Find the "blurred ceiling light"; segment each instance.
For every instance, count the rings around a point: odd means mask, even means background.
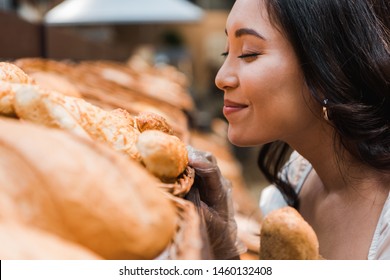
[[[195,22],[201,20],[204,11],[199,7],[186,0],[66,0],[52,9],[45,14],[45,23],[48,25],[84,25],[107,24],[151,23],[170,23]]]

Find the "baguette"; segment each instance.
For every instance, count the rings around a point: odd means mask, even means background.
[[[47,91],[37,86],[25,85],[21,85],[15,93],[14,105],[16,114],[19,118],[52,127],[60,128],[88,138],[102,142],[107,144],[116,150],[124,153],[131,158],[139,160],[139,154],[134,145],[140,132],[135,128],[135,122],[133,117],[126,111],[122,109],[118,109],[111,111],[107,111],[91,104],[80,98],[66,96],[51,91]]]

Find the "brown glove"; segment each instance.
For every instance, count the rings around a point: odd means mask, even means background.
[[[195,179],[192,187],[198,190],[200,201],[195,201],[197,196],[192,192],[185,198],[191,201],[201,209],[201,213],[205,220],[213,259],[239,259],[240,250],[237,238],[237,225],[234,216],[231,182],[222,176],[215,157],[210,153],[197,150],[190,146],[187,147],[189,158],[189,165],[195,169]]]

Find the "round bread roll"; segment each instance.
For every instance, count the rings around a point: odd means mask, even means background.
[[[261,226],[260,239],[260,259],[267,260],[313,260],[320,259],[319,252],[319,245],[317,237],[313,229],[293,207],[285,207],[271,212],[264,218]]]
[[[138,162],[130,159],[104,145],[76,135],[57,129],[45,127],[10,119],[0,119],[0,145],[0,198],[5,196],[8,203],[0,205],[0,209],[5,206],[13,208],[0,211],[8,214],[0,217],[4,220],[8,219],[39,228],[85,247],[106,259],[153,259],[166,249],[176,231],[177,223],[176,207],[158,187],[161,182],[153,176]]]
[[[146,130],[140,134],[137,140],[136,145],[141,157],[142,161],[150,172],[161,179],[162,181],[169,182],[176,179],[179,175],[183,173],[187,166],[188,162],[188,153],[185,144],[177,137],[158,130]]]

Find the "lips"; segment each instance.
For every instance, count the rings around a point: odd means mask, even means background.
[[[248,107],[246,104],[239,103],[229,100],[225,99],[224,102],[223,113],[226,117],[231,114],[236,113]]]

